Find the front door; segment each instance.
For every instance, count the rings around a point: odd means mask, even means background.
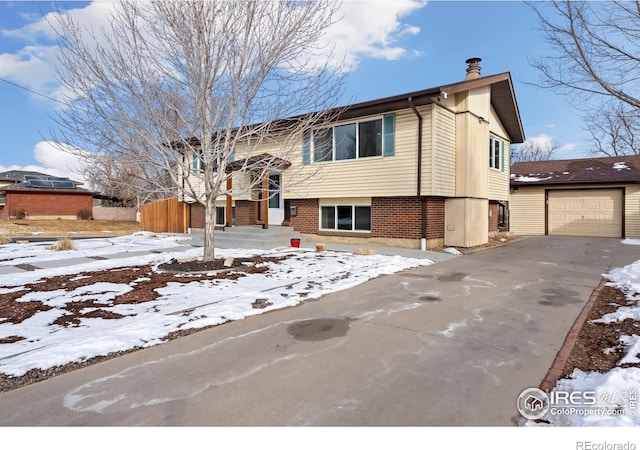
[[[279,173],[271,173],[269,177],[269,189],[268,212],[268,220],[270,225],[280,225],[284,220],[284,202],[282,194],[282,175]]]

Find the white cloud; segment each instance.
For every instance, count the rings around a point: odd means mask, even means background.
[[[419,26],[403,23],[401,19],[426,5],[426,0],[369,0],[365,1],[347,0],[342,3],[338,15],[343,18],[327,30],[324,41],[318,44],[323,48],[323,54],[318,56],[326,60],[330,51],[334,50],[332,62],[338,63],[343,60],[348,70],[354,70],[363,58],[395,60],[405,56],[421,56],[419,51],[402,47],[398,41],[404,37],[417,35],[420,31]],[[56,53],[58,49],[54,41],[55,35],[50,25],[56,22],[56,13],[48,13],[47,15],[16,29],[0,29],[0,36],[27,43],[25,46],[13,53],[0,53],[0,76],[38,92],[58,98],[62,95],[55,79]],[[74,19],[88,28],[96,30],[108,25],[109,12],[117,6],[117,2],[105,1],[94,1],[87,6],[69,10]]]
[[[425,6],[427,1],[421,0],[389,0],[358,1],[350,0],[342,3],[339,13],[343,18],[328,29],[323,44],[329,49],[333,47],[337,62],[343,59],[347,69],[354,70],[362,58],[369,57],[379,59],[396,60],[408,54],[416,55],[396,43],[403,36],[419,34],[420,27],[400,22],[402,18]]]
[[[50,175],[69,178],[87,184],[83,176],[83,164],[77,156],[63,150],[64,145],[59,144],[49,141],[41,141],[34,146],[33,153],[33,157],[40,165],[37,164],[24,166],[15,165],[7,166],[0,165],[0,172],[12,170],[20,170],[41,172]]]

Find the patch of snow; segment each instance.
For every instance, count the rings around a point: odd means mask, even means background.
[[[640,416],[636,407],[632,405],[629,399],[633,392],[637,393],[640,382],[640,368],[628,368],[624,369],[617,367],[606,373],[592,372],[584,372],[576,368],[569,378],[560,379],[552,391],[559,392],[577,392],[594,391],[596,398],[596,405],[576,407],[574,412],[567,414],[551,414],[552,409],[543,417],[552,426],[640,426]],[[525,425],[530,426],[542,425],[529,420]]]
[[[42,369],[139,347],[148,347],[161,343],[168,334],[177,331],[219,324],[290,306],[334,292],[350,288],[379,276],[434,263],[430,260],[382,255],[358,256],[343,252],[324,252],[320,255],[314,251],[281,252],[250,249],[216,249],[217,257],[248,257],[259,254],[288,257],[278,263],[265,263],[270,272],[253,274],[233,280],[226,279],[180,282],[180,277],[157,290],[159,297],[152,301],[136,304],[113,304],[115,298],[134,289],[135,284],[146,281],[144,277],[136,279],[131,285],[103,282],[75,288],[43,292],[26,291],[16,302],[40,301],[52,309],[38,312],[20,323],[0,322],[0,337],[22,336],[28,339],[0,346],[0,373],[19,377],[31,369]],[[174,258],[201,255],[201,248],[171,252],[171,247],[180,245],[178,238],[139,234],[126,237],[77,241],[78,250],[71,252],[56,252],[55,256],[60,259],[147,249],[149,254],[103,260],[15,274],[0,279],[0,294],[20,291],[25,284],[43,282],[46,278],[62,275],[77,275],[81,273],[105,270],[124,270],[128,267],[145,264],[156,265]],[[124,316],[118,319],[81,318],[78,326],[63,327],[52,323],[67,312],[65,308],[68,303],[92,300],[95,307]],[[23,246],[14,245],[0,248],[0,258],[13,258],[13,263],[38,260],[44,256],[41,245],[28,244]],[[258,297],[272,303],[266,309],[256,309],[251,305]],[[153,253],[154,249],[163,249],[163,253]]]
[[[640,239],[625,239],[621,241],[623,244],[632,245],[640,245]]]
[[[463,255],[463,253],[462,253],[455,248],[453,247],[449,247],[444,249],[444,252],[454,255]]]
[[[624,357],[618,362],[618,365],[621,365],[629,363],[633,364],[640,363],[640,358],[637,356],[640,356],[640,336],[636,335],[626,335],[620,337],[620,341],[626,348],[626,353]]]
[[[562,175],[566,175],[570,173],[571,172],[566,171],[562,173],[564,174]]]
[[[632,170],[624,163],[626,162],[616,162],[615,164],[614,162],[613,169],[620,171],[618,170]]]
[[[533,176],[526,176],[522,175],[520,176],[516,176],[513,181],[522,182],[535,182],[548,180],[552,178],[553,177],[540,178]]]

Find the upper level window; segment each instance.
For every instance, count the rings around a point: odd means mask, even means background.
[[[395,113],[388,113],[379,118],[369,119],[311,130],[307,129],[302,132],[302,164],[308,164],[315,162],[338,161],[395,155]]]
[[[335,161],[370,157],[383,156],[383,120],[382,118],[372,120],[339,125],[329,128],[313,130],[313,162]]]
[[[192,168],[194,172],[199,172],[204,171],[204,167],[205,167],[201,149],[193,149],[192,154]]]
[[[504,142],[494,137],[490,137],[489,148],[489,167],[495,169],[499,170],[503,170],[504,164],[503,157],[504,159]]]

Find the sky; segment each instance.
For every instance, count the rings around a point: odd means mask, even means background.
[[[351,67],[346,76],[342,105],[439,86],[464,80],[467,58],[480,56],[482,76],[510,71],[514,84],[516,96],[526,137],[532,140],[551,141],[561,146],[554,155],[558,159],[588,157],[588,136],[577,113],[571,108],[568,98],[534,85],[541,80],[530,64],[531,59],[545,54],[550,50],[541,35],[534,13],[521,1],[440,1],[406,0],[382,1],[348,0],[342,6],[344,15],[341,23],[329,30],[330,41],[344,54]],[[51,11],[53,2],[0,0],[0,170],[34,170],[82,181],[82,167],[72,156],[57,149],[52,137],[56,128],[54,118],[61,89],[55,80],[56,43],[43,15]],[[100,25],[113,2],[109,0],[90,2],[63,2],[57,4],[70,9],[86,23]]]

